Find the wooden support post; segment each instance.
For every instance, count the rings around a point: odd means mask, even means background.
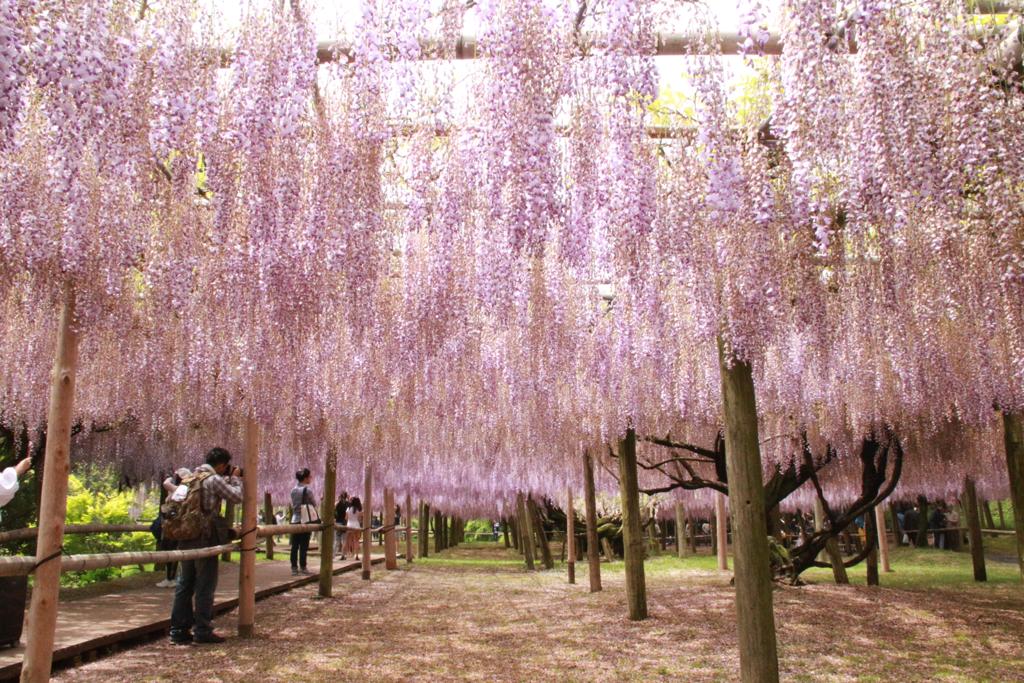
[[[362,540],[362,570],[361,575],[363,580],[371,580],[371,550],[372,502],[372,465],[366,461],[364,475],[363,521],[362,525],[363,529]]]
[[[999,519],[999,530],[1006,530],[1006,526],[1004,508],[1002,499],[997,502],[997,511]]]
[[[320,560],[318,594],[322,598],[332,597],[334,545],[336,534],[334,510],[334,502],[336,494],[336,473],[337,449],[331,444],[327,449],[325,457],[325,471],[320,518],[325,525],[320,537]]]
[[[439,511],[434,510],[433,519],[434,552],[439,554],[443,549],[443,517]]]
[[[420,507],[419,530],[419,557],[424,558],[429,556],[430,506],[425,502],[421,501]]]
[[[972,478],[966,476],[964,486],[963,505],[968,528],[970,548],[972,559],[974,578],[977,582],[987,582],[987,577],[981,528],[975,483]]]
[[[235,526],[235,505],[231,502],[225,502],[224,515],[230,526]],[[222,562],[231,562],[231,551],[226,551],[220,558]]]
[[[1017,544],[1018,562],[1021,575],[1024,579],[1024,421],[1020,413],[1003,412],[1004,440],[1010,491],[1014,514],[1015,533]]]
[[[544,529],[539,509],[531,494],[527,499],[527,507],[530,518],[530,522],[537,540],[537,544],[540,548],[542,561],[545,568],[549,570],[554,568],[554,562],[548,539]]]
[[[238,636],[243,637],[252,637],[254,633],[255,609],[255,568],[257,536],[257,510],[259,483],[259,463],[260,427],[255,418],[250,415],[246,421],[244,436],[242,522],[242,535],[240,545],[240,552],[238,594]]]
[[[508,518],[508,523],[510,527],[512,543],[515,549],[519,554],[523,554],[523,551],[521,547],[521,534],[517,520],[518,514],[517,510],[514,515]]]
[[[891,573],[892,571],[890,564],[888,536],[886,530],[884,504],[880,502],[874,509],[875,522],[877,533],[879,555],[881,562],[881,566],[883,573]]]
[[[758,416],[750,364],[730,356],[719,338],[719,352],[726,448],[726,460],[732,520],[738,637],[740,656],[740,679],[747,683],[777,683],[779,679],[776,639],[773,609],[773,590],[766,525],[761,461],[758,433]]]
[[[715,507],[715,537],[716,545],[717,565],[718,571],[728,571],[728,520],[726,510],[726,502],[725,495],[720,492],[714,491]]]
[[[52,663],[60,582],[60,561],[67,506],[70,443],[75,385],[78,360],[78,334],[74,328],[76,299],[73,285],[65,284],[57,331],[54,364],[52,368],[44,461],[36,553],[37,566],[26,628],[26,647],[21,673],[21,682],[40,683],[49,679]]]
[[[264,495],[264,523],[268,525],[276,524],[276,520],[273,509],[271,493],[267,490]],[[274,557],[274,539],[272,534],[266,537],[266,559],[271,561]]]
[[[689,541],[692,554],[697,555],[697,521],[693,516],[688,516],[690,533],[689,534]]]
[[[879,538],[877,519],[874,510],[880,509],[880,505],[876,505],[872,511],[865,514],[864,519],[865,527],[865,542],[868,546],[868,554],[866,560],[866,582],[868,586],[879,586],[878,558]],[[882,529],[884,532],[884,518]]]
[[[597,531],[596,497],[592,456],[586,451],[583,459],[584,471],[586,532],[587,540],[586,544],[590,592],[597,592],[602,590],[599,551],[599,543]]]
[[[524,558],[527,570],[535,570],[534,557],[534,550],[532,526],[530,522],[526,501],[523,493],[519,493],[517,499],[517,503],[519,518],[519,525],[521,532],[521,546],[524,552]]]
[[[413,563],[412,540],[412,521],[411,492],[407,490],[405,501],[405,530],[406,534],[405,553],[405,559],[407,564]]]
[[[501,524],[501,529],[503,537],[504,542],[504,546],[507,550],[511,547],[509,531],[509,524],[507,519],[502,519]]]
[[[677,556],[682,559],[686,554],[686,541],[685,537],[686,519],[685,507],[683,502],[677,501],[675,504],[675,516],[676,536]]]
[[[646,553],[640,517],[639,495],[636,454],[636,435],[633,429],[629,428],[620,443],[618,456],[625,571],[626,590],[629,618],[634,621],[646,619],[648,615],[644,562]]]
[[[566,513],[567,523],[566,530],[567,564],[568,584],[575,584],[575,570],[576,550],[575,527],[575,518],[574,503],[571,488],[567,488],[567,506]]]
[[[383,525],[386,527],[391,526],[392,528],[384,532],[385,550],[385,568],[388,570],[398,570],[397,553],[397,540],[396,531],[393,527],[395,521],[395,509],[394,494],[391,488],[384,488],[384,502]]]

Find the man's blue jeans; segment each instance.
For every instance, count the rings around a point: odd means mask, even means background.
[[[194,635],[198,637],[209,636],[213,630],[212,624],[214,597],[217,584],[219,555],[207,558],[181,561],[179,569],[171,618],[171,637],[182,636],[194,628]]]

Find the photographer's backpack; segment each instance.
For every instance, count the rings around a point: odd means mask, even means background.
[[[161,506],[162,524],[162,534],[164,539],[176,541],[189,541],[198,539],[208,532],[210,527],[210,514],[202,510],[202,498],[201,493],[202,483],[214,473],[207,471],[196,473],[182,479],[182,484],[188,485],[188,491],[183,501],[168,500]]]

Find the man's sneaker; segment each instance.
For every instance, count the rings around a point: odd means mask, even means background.
[[[176,585],[176,581],[172,581],[167,579],[164,579],[157,583],[155,587],[165,588],[172,587]]]
[[[308,576],[313,575],[314,572],[310,571],[305,568],[303,568],[298,572],[302,575]]]
[[[170,636],[170,643],[177,645],[187,645],[193,643],[193,637],[191,633],[186,632],[184,633],[172,633]]]
[[[299,570],[298,568],[292,568],[291,572],[292,574],[292,576],[298,576],[300,575]]]
[[[208,634],[194,637],[194,642],[202,644],[210,644],[225,643],[226,638],[215,633],[212,632]]]

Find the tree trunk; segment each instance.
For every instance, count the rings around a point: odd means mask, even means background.
[[[362,502],[363,510],[363,520],[362,525],[363,529],[362,540],[361,576],[363,580],[371,580],[371,533],[370,529],[372,525],[372,465],[366,461],[364,473],[364,498]]]
[[[997,511],[999,519],[999,530],[1006,530],[1006,525],[1004,512],[1003,501],[999,500],[997,503]]]
[[[587,541],[586,545],[588,562],[589,586],[591,592],[597,592],[602,590],[597,527],[596,499],[592,457],[587,450],[583,457],[584,473],[586,533]]]
[[[554,569],[554,562],[548,539],[542,521],[539,509],[531,495],[527,499],[527,505],[531,520],[541,552],[541,556],[544,567],[549,570]]]
[[[421,500],[420,509],[418,545],[419,543],[419,558],[425,558],[429,556],[429,540],[430,514],[429,505]]]
[[[844,585],[849,584],[849,579],[847,571],[845,567],[837,538],[833,537],[827,541],[825,550],[828,561],[832,567],[834,580],[837,585]]]
[[[715,541],[718,571],[728,571],[728,524],[726,510],[726,502],[724,494],[717,491],[713,494],[715,498]]]
[[[576,551],[574,503],[571,488],[567,488],[567,507],[566,516],[567,520],[566,533],[567,559],[567,572],[569,584],[575,584],[575,569]]]
[[[616,559],[614,551],[610,542],[607,537],[601,537],[600,541],[603,552],[607,561],[612,562]]]
[[[257,514],[259,479],[260,426],[254,417],[250,415],[246,422],[244,441],[242,500],[242,532],[240,546],[238,597],[238,636],[247,638],[252,637],[254,632],[256,589],[255,584],[255,568],[257,537]]]
[[[696,519],[690,516],[689,521],[689,541],[692,554],[697,555],[697,528]]]
[[[618,456],[622,522],[626,590],[629,618],[634,621],[646,619],[648,615],[644,562],[646,553],[640,517],[639,496],[636,453],[636,435],[633,429],[629,428],[620,443]]]
[[[733,528],[733,544],[738,634],[740,655],[740,678],[746,683],[777,683],[779,679],[775,628],[772,601],[773,591],[764,502],[764,495],[755,392],[750,364],[727,356],[723,341],[719,338],[719,352],[726,448],[726,461]]]
[[[900,547],[904,545],[903,540],[904,530],[899,522],[898,511],[894,504],[890,503],[888,507],[892,519],[893,533],[894,539],[896,546]]]
[[[513,516],[509,517],[507,523],[510,529],[512,545],[518,554],[522,555],[523,551],[521,547],[521,534],[517,520],[518,514],[518,508]]]
[[[407,489],[407,493],[405,499],[405,559],[407,564],[413,563],[412,540],[412,519],[411,492]]]
[[[508,549],[511,547],[509,532],[509,524],[507,519],[503,519],[501,522],[501,529],[505,548]]]
[[[1019,413],[1003,412],[1004,437],[1009,483],[1014,514],[1015,533],[1017,542],[1018,562],[1022,578],[1024,578],[1024,421]]]
[[[873,509],[864,515],[865,529],[865,542],[869,548],[867,557],[866,576],[868,586],[879,586],[878,558],[878,549],[879,545],[878,540],[879,536],[876,511],[882,509],[877,504]],[[883,522],[882,530],[884,530],[884,520]]]
[[[891,574],[892,570],[890,565],[889,550],[889,545],[885,522],[884,503],[881,502],[874,507],[875,526],[877,533],[879,555],[881,562],[882,572]]]
[[[443,524],[443,516],[439,511],[435,511],[433,516],[434,524],[433,522],[434,536],[434,552],[439,554],[443,549],[443,534],[442,530]]]
[[[532,527],[530,523],[525,497],[521,492],[517,497],[517,504],[519,519],[519,524],[521,535],[520,543],[524,553],[524,557],[526,568],[531,571],[535,569]]]
[[[276,520],[273,509],[271,493],[266,490],[264,497],[264,517],[266,525],[276,524]],[[266,559],[271,561],[274,557],[274,543],[273,534],[266,537]]]
[[[394,494],[393,490],[389,488],[384,488],[384,499],[383,526],[391,528],[384,532],[385,552],[385,568],[388,570],[398,570],[397,551],[397,538],[395,526],[395,507]]]
[[[682,559],[686,554],[685,524],[686,516],[684,503],[676,501],[675,508],[676,543],[677,549],[677,556]]]
[[[996,528],[989,501],[982,499],[980,502],[981,511],[983,515],[984,528],[992,530]],[[990,537],[994,538],[998,537],[998,534],[990,534]]]
[[[63,302],[58,324],[55,355],[51,379],[41,496],[39,508],[39,531],[36,543],[36,570],[26,630],[26,647],[21,673],[21,682],[40,683],[50,679],[60,584],[60,562],[67,505],[70,443],[75,385],[78,360],[78,336],[74,326],[76,298],[73,286],[65,283]]]
[[[970,477],[966,477],[964,484],[963,506],[967,522],[974,577],[976,582],[987,582],[987,572],[985,563],[984,552],[975,483]]]

